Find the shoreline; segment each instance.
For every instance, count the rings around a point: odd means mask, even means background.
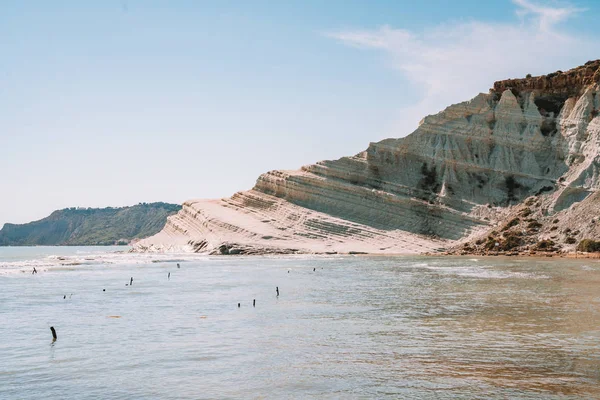
[[[458,252],[454,253],[441,253],[440,256],[479,257],[504,257],[527,258],[554,258],[577,259],[600,259],[600,253],[564,252],[566,253],[548,252],[536,252],[532,253],[528,252],[489,252],[483,253]],[[435,256],[435,253],[427,253],[427,255]]]
[[[466,252],[461,250],[437,252],[409,253],[373,253],[357,251],[343,252],[320,252],[300,251],[297,249],[288,252],[284,251],[262,251],[255,249],[251,252],[229,253],[224,254],[206,253],[190,251],[140,251],[135,249],[130,246],[113,246],[96,245],[84,246],[62,245],[43,246],[0,246],[0,249],[33,248],[42,248],[47,247],[58,248],[91,247],[99,249],[111,247],[121,247],[126,249],[120,249],[110,253],[151,254],[182,254],[200,256],[225,258],[230,256],[237,257],[288,257],[316,256],[321,257],[342,256],[346,257],[350,256],[361,257],[438,257],[442,258],[451,257],[480,257],[493,258],[501,257],[524,258],[553,258],[576,259],[596,259],[600,260],[600,253],[570,252],[542,252],[538,251],[534,252]],[[126,247],[131,247],[127,251]]]
[[[327,252],[329,253],[311,252],[275,253],[266,252],[262,253],[217,254],[186,252],[182,252],[178,254],[194,254],[200,256],[224,258],[251,257],[296,257],[310,256],[323,257],[337,257],[341,256],[346,257],[352,256],[357,257],[422,257],[455,258],[475,257],[496,258],[500,257],[542,259],[553,258],[576,259],[596,259],[600,260],[600,253],[582,253],[578,252],[560,253],[545,253],[539,252],[533,253],[513,253],[509,252],[487,253],[450,253],[446,252],[434,253],[429,252],[421,253],[375,253],[361,252],[339,253]],[[169,254],[169,252],[132,252],[139,254]]]

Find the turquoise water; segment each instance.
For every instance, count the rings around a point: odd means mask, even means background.
[[[72,398],[77,399],[163,399],[312,398],[335,399],[374,398],[440,399],[453,398],[529,399],[600,398],[600,263],[588,260],[540,260],[403,257],[216,257],[113,253],[124,248],[0,248],[0,399]],[[55,326],[59,339],[53,343],[49,326]],[[133,276],[133,286],[125,286]],[[33,266],[40,272],[32,276]]]

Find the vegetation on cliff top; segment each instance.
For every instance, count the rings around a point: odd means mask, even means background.
[[[135,239],[139,239],[151,236],[160,231],[164,226],[168,216],[176,213],[181,209],[180,205],[159,202],[155,203],[141,203],[130,207],[84,208],[69,208],[55,211],[49,216],[43,219],[24,224],[5,224],[0,231],[0,246],[55,245],[103,245],[126,244]]]
[[[596,241],[591,239],[584,239],[579,243],[577,247],[577,251],[588,252],[600,252],[600,241]]]

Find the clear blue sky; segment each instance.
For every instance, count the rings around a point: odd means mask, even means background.
[[[260,173],[273,169],[294,169],[312,162],[354,154],[368,147],[368,142],[409,134],[425,114],[436,112],[451,102],[466,100],[491,87],[494,80],[566,69],[600,56],[597,33],[600,5],[596,0],[566,2],[518,0],[486,1],[373,1],[250,1],[7,1],[0,3],[0,168],[1,173],[0,223],[19,223],[41,218],[55,209],[73,206],[116,206],[155,201],[180,202],[192,198],[224,197],[251,188]]]

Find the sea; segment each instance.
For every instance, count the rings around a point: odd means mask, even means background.
[[[135,254],[125,247],[0,247],[0,399],[529,399],[600,399],[600,263],[595,260],[479,257],[287,256],[283,257],[205,256],[190,254]],[[50,326],[54,328],[58,339],[53,340]]]

